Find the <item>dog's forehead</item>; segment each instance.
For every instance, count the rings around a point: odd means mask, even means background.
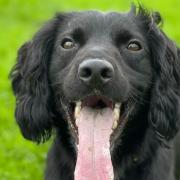
[[[67,23],[67,28],[72,30],[80,27],[88,32],[89,30],[98,32],[98,30],[102,32],[104,31],[108,31],[120,29],[134,29],[134,31],[137,27],[136,24],[133,19],[135,18],[131,15],[132,14],[126,13],[110,12],[106,13],[95,11],[84,11],[86,12],[81,12],[73,14]]]

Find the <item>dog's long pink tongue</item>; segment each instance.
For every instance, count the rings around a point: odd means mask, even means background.
[[[81,111],[78,119],[76,119],[77,125],[78,126],[79,138],[78,153],[76,166],[75,173],[75,180],[112,180],[113,178],[113,168],[111,160],[110,152],[109,147],[109,140],[111,132],[111,128],[113,123],[113,111],[109,108],[105,108],[101,110],[98,111],[88,107],[84,107]]]

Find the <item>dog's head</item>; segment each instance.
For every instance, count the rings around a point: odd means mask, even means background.
[[[158,138],[168,140],[174,137],[178,129],[178,118],[180,89],[180,52],[172,41],[168,39],[164,33],[159,29],[160,17],[158,13],[150,13],[140,7],[138,11],[134,8],[128,13],[109,13],[105,14],[93,11],[59,14],[49,22],[36,34],[32,40],[24,44],[20,49],[18,53],[18,61],[13,69],[11,74],[13,89],[17,99],[16,112],[16,118],[19,125],[24,136],[28,139],[40,142],[49,138],[53,127],[63,123],[76,134],[77,129],[75,119],[81,109],[86,106],[96,109],[102,109],[106,107],[114,110],[115,120],[113,130],[115,135],[123,125],[125,121],[133,120],[133,117],[140,112],[144,112],[143,116],[149,127],[153,128]],[[146,110],[141,111],[145,105]]]

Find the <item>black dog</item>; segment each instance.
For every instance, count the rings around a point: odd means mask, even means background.
[[[78,156],[78,138],[83,137],[90,126],[90,119],[84,126],[76,122],[80,114],[82,118],[86,113],[105,112],[108,117],[113,119],[113,131],[110,136],[110,149],[113,168],[113,175],[115,180],[175,180],[175,148],[174,144],[179,127],[180,117],[180,51],[176,46],[160,29],[161,18],[159,13],[150,13],[140,6],[137,10],[134,5],[129,13],[109,13],[105,14],[93,11],[58,14],[54,19],[49,22],[35,35],[33,39],[22,46],[18,53],[18,61],[11,73],[13,89],[17,99],[16,110],[16,119],[24,137],[37,143],[46,141],[51,135],[52,129],[56,130],[56,138],[48,156],[45,180],[73,180]],[[105,115],[97,115],[99,119],[103,120]],[[85,139],[87,146],[91,143]],[[104,127],[108,122],[102,122]]]

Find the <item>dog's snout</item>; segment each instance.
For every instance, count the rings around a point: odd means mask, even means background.
[[[79,79],[81,79],[85,84],[89,85],[93,85],[93,83],[103,85],[107,83],[113,78],[114,74],[114,69],[111,63],[105,60],[97,59],[90,59],[83,61],[79,66],[78,73]]]

